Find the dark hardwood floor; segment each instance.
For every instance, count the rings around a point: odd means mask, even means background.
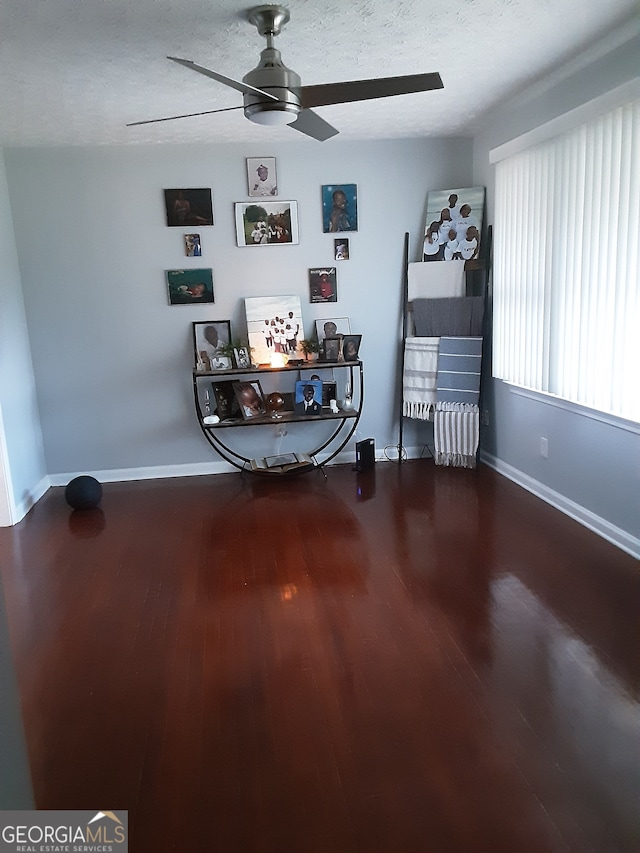
[[[286,480],[235,474],[105,485],[100,509],[72,513],[60,488],[50,490],[17,527],[0,530],[2,573],[37,805],[41,809],[129,809],[132,851],[139,853],[474,853],[638,853],[640,849],[640,574],[638,562],[486,467],[474,471],[436,468],[430,460],[379,464],[367,477],[344,465]]]

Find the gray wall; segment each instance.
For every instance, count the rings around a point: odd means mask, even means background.
[[[524,395],[503,382],[489,380],[485,385],[485,401],[490,423],[484,428],[482,440],[483,459],[510,477],[640,557],[640,427],[624,421],[602,418],[589,410],[555,404],[539,395]],[[640,40],[637,36],[587,66],[565,76],[558,75],[553,86],[534,90],[485,118],[484,129],[474,140],[474,182],[487,187],[489,223],[493,221],[494,169],[489,164],[489,150],[638,76],[638,58],[640,54]],[[540,455],[541,436],[548,438],[548,459]]]
[[[244,332],[243,297],[279,293],[300,295],[306,336],[311,335],[316,317],[349,316],[353,332],[363,333],[361,354],[367,368],[365,409],[356,438],[373,436],[379,449],[396,440],[398,376],[404,232],[412,232],[412,246],[419,246],[428,188],[467,185],[471,175],[471,140],[444,139],[361,143],[290,143],[253,148],[235,145],[7,150],[5,156],[49,476],[60,484],[75,472],[99,473],[103,479],[223,470],[197,426],[191,394],[191,321],[230,318],[234,334]],[[233,202],[247,200],[246,156],[276,156],[280,197],[299,201],[300,245],[254,249],[236,247]],[[359,231],[350,235],[351,260],[338,263],[338,303],[310,305],[307,269],[333,263],[333,235],[322,234],[321,184],[349,182],[358,184]],[[202,229],[203,258],[185,259],[182,235],[186,229],[166,227],[162,188],[205,186],[213,189],[215,226]],[[163,271],[187,266],[213,268],[216,305],[169,307]],[[273,437],[259,455],[281,449]]]
[[[0,482],[5,483],[8,491],[6,505],[4,501],[0,510],[1,523],[11,523],[21,518],[48,487],[37,403],[19,268],[14,236],[13,220],[9,202],[4,159],[0,150],[0,430],[4,429],[4,437],[9,466],[4,458],[4,443],[0,444]]]

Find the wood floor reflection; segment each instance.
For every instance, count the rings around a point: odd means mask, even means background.
[[[61,489],[52,489],[17,527],[0,530],[0,558],[37,805],[41,809],[129,809],[131,849],[145,853],[539,853],[637,853],[640,848],[640,639],[638,562],[486,467],[473,471],[437,468],[428,460],[402,464],[381,463],[366,477],[345,465],[283,481],[236,474],[105,485],[100,509],[72,513]]]

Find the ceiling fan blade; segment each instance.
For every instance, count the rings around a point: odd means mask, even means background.
[[[142,125],[179,119],[199,116],[228,111],[239,109],[244,109],[243,105],[239,106],[205,111],[188,114],[178,115],[167,117],[139,121],[126,124],[127,127]]]
[[[367,80],[343,82],[310,86],[304,86],[300,88],[300,95],[302,106],[306,108],[393,96],[403,94],[420,92],[443,88],[442,80],[438,72]]]
[[[186,67],[211,78],[245,94],[259,95],[269,98],[267,99],[278,101],[277,97],[260,89],[242,82],[234,80],[218,73],[198,65],[192,61],[171,56],[167,58]]]
[[[299,114],[297,119],[288,126],[303,133],[319,141],[324,141],[338,134],[340,132],[311,110],[307,109],[303,109]]]

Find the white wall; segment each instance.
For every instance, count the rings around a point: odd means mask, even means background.
[[[484,428],[482,437],[483,459],[504,473],[634,554],[640,557],[640,428],[621,421],[603,420],[586,410],[575,407],[560,407],[539,397],[523,395],[502,381],[488,381],[485,385],[484,405],[489,411],[490,425]],[[489,166],[489,150],[638,76],[640,40],[637,35],[589,65],[557,79],[553,86],[539,89],[486,117],[483,131],[474,139],[474,181],[487,187],[489,224],[493,221],[494,169]],[[548,459],[541,458],[540,436],[548,438]]]
[[[9,203],[4,160],[0,151],[0,525],[4,526],[18,522],[47,488],[45,465],[36,396],[12,217]]]
[[[236,145],[6,150],[5,157],[43,431],[47,469],[55,484],[78,472],[98,473],[104,479],[220,470],[222,464],[206,442],[196,422],[191,393],[192,348],[191,321],[230,318],[234,335],[244,331],[243,297],[267,294],[299,294],[307,337],[311,334],[316,317],[349,316],[353,332],[362,333],[366,380],[365,409],[356,438],[374,437],[378,449],[397,441],[399,361],[404,232],[410,231],[414,248],[420,244],[427,190],[468,184],[471,176],[471,140],[420,140],[359,143],[332,141],[323,144],[305,141],[274,145],[267,142],[258,148]],[[257,249],[236,247],[233,202],[247,200],[245,157],[276,156],[280,197],[299,201],[300,245]],[[357,183],[359,232],[350,234],[351,260],[338,263],[338,303],[317,306],[309,303],[308,268],[333,263],[333,236],[322,232],[320,185],[341,182]],[[182,229],[165,226],[163,188],[212,187],[216,225],[202,229],[203,258],[184,258]],[[187,266],[213,268],[216,305],[169,307],[163,271]],[[404,443],[418,441],[413,430]]]

